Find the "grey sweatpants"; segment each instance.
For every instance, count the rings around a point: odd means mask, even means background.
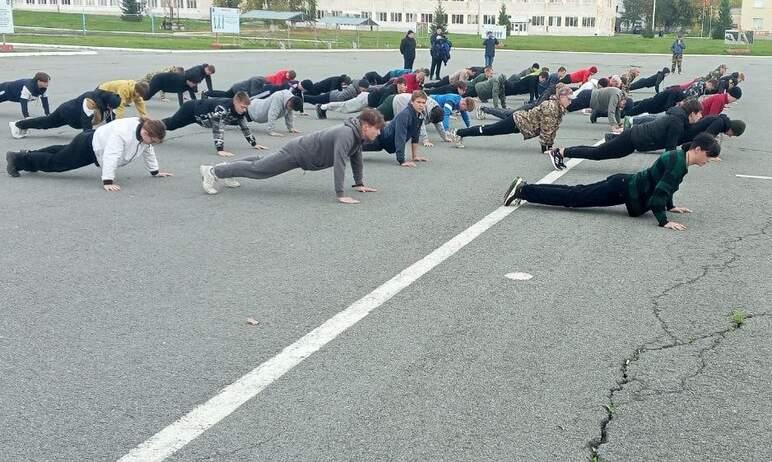
[[[226,178],[241,177],[257,179],[266,179],[300,167],[291,154],[281,151],[263,158],[259,156],[250,156],[231,162],[219,164],[214,167],[214,173],[219,178]]]

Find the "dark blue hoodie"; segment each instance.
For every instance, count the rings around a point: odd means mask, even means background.
[[[49,115],[50,111],[48,99],[46,93],[47,88],[39,88],[37,80],[33,78],[31,79],[21,79],[14,81],[0,83],[0,102],[8,101],[19,102],[22,110],[22,114],[25,118],[29,117],[28,106],[28,101],[34,101],[35,98],[39,97],[44,109],[45,115]]]
[[[409,139],[414,144],[419,143],[420,128],[423,122],[423,115],[416,112],[410,104],[384,127],[377,139],[378,144],[387,152],[396,154],[396,159],[401,166],[405,161],[405,146]]]

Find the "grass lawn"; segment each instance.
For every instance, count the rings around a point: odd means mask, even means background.
[[[185,37],[177,35],[173,37],[167,31],[159,32],[160,18],[156,18],[156,35],[110,35],[110,32],[127,32],[150,33],[150,21],[148,17],[142,22],[123,21],[117,16],[87,15],[87,36],[78,35],[81,28],[81,14],[34,12],[15,10],[14,14],[15,23],[20,26],[29,26],[73,29],[73,34],[43,36],[20,33],[12,36],[11,41],[28,43],[166,49],[209,49],[214,40],[212,36]],[[279,48],[282,44],[294,48],[327,48],[327,43],[287,42],[288,37],[294,40],[318,40],[331,42],[333,48],[351,48],[354,41],[359,48],[398,48],[403,33],[384,31],[361,31],[296,28],[289,30],[267,31],[261,26],[253,24],[242,24],[242,37],[240,41],[242,48]],[[669,36],[646,39],[639,35],[622,34],[612,37],[520,36],[507,38],[503,49],[592,52],[656,53],[669,53],[673,38]],[[721,40],[687,38],[687,54],[726,54],[727,48]],[[450,38],[456,48],[481,48],[482,39],[474,35],[454,35],[451,30]],[[772,56],[772,40],[761,40],[753,45],[752,54],[758,56]],[[187,32],[205,32],[210,30],[208,21],[183,20]],[[423,35],[418,37],[419,47],[428,47],[428,37]],[[269,40],[255,41],[243,40],[249,36],[269,38]],[[227,45],[233,42],[232,37],[225,37],[220,40]]]

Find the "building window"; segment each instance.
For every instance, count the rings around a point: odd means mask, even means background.
[[[763,28],[763,18],[753,18],[753,29],[756,30],[762,30]]]
[[[495,25],[496,21],[496,16],[494,15],[483,15],[483,24],[486,25]]]
[[[317,19],[321,19],[321,18],[325,17],[325,12],[322,10],[317,10]]]
[[[531,20],[531,25],[534,26],[541,26],[543,27],[545,23],[545,17],[543,16],[533,16]]]
[[[561,27],[561,23],[562,17],[558,16],[549,16],[548,21],[548,26],[550,26]]]
[[[419,22],[426,23],[432,23],[433,21],[433,14],[423,14],[422,12],[421,17],[421,21]]]
[[[565,26],[568,27],[578,27],[578,17],[566,17],[565,20]]]
[[[405,22],[412,23],[416,22],[415,19],[415,14],[413,13],[405,13]]]
[[[377,13],[378,21],[383,22],[387,22],[388,14],[385,12],[379,12]]]
[[[479,22],[479,16],[475,15],[467,15],[467,24],[478,24]]]
[[[330,16],[336,17],[341,16],[343,16],[343,12],[340,10],[334,10],[330,12]]]
[[[61,5],[71,5],[71,0],[61,0]]]
[[[464,22],[464,15],[462,14],[454,14],[452,15],[451,16],[452,24],[463,24]]]
[[[196,9],[197,7],[197,0],[187,0],[187,8],[190,9]]]
[[[158,6],[158,0],[149,0],[148,2],[148,6],[151,8],[157,8]]]
[[[583,17],[582,20],[582,27],[589,28],[594,28],[595,26],[595,17]]]
[[[36,4],[35,3],[35,0],[26,0],[26,3],[32,5]]]
[[[402,13],[400,12],[394,13],[396,12],[392,12],[391,14],[390,12],[390,22],[402,22]]]
[[[754,0],[754,8],[764,8],[764,0]]]
[[[183,0],[174,0],[175,6],[175,8],[179,9],[183,8]]]
[[[42,5],[46,5],[47,1],[45,0],[39,0],[38,3],[38,4]]]
[[[365,11],[363,11],[360,13],[360,17],[363,18],[370,18],[370,13]]]

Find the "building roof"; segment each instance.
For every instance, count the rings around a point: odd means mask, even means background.
[[[369,18],[356,17],[352,16],[326,16],[317,20],[318,23],[328,25],[335,25],[358,26],[378,26],[378,24]]]
[[[240,19],[265,20],[297,21],[295,22],[306,21],[308,18],[306,14],[302,12],[272,11],[270,10],[250,10],[240,15]]]

